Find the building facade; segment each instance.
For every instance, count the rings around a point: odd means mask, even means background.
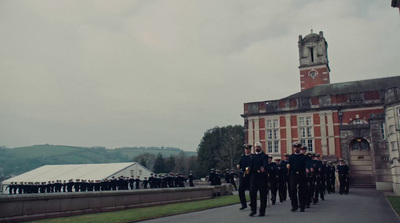
[[[292,154],[292,143],[298,141],[307,146],[309,152],[321,154],[323,159],[337,162],[339,158],[343,158],[350,167],[352,184],[362,187],[374,187],[378,189],[400,191],[399,135],[400,127],[399,121],[400,113],[400,76],[330,84],[330,71],[327,50],[328,45],[321,31],[319,34],[312,33],[304,37],[300,36],[298,42],[300,67],[300,92],[281,99],[244,103],[244,110],[243,114],[245,129],[245,138],[248,144],[253,144],[257,141],[262,142],[264,151],[274,157],[280,157],[286,153]]]

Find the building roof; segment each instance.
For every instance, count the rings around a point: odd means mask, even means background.
[[[315,33],[311,33],[307,35],[302,39],[305,41],[319,40],[320,39],[320,35],[319,35]]]
[[[142,168],[147,169],[134,161],[129,163],[114,163],[92,164],[83,164],[61,165],[46,165],[22,174],[3,181],[3,184],[9,184],[12,182],[44,182],[60,180],[79,179],[90,180],[99,180],[108,178],[121,171],[132,166],[137,165]]]
[[[350,93],[370,91],[383,90],[394,87],[400,87],[400,76],[392,76],[394,77],[389,77],[373,79],[364,80],[340,83],[319,85],[289,96],[282,99],[300,98],[336,94],[345,94]]]

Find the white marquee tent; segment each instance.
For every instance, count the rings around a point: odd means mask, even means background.
[[[65,180],[67,181],[71,179],[76,180],[76,179],[85,180],[98,180],[107,179],[113,177],[118,177],[122,176],[127,177],[135,177],[140,176],[141,180],[145,177],[149,177],[152,172],[140,164],[136,162],[131,162],[129,163],[114,163],[92,164],[81,164],[59,165],[46,165],[35,169],[17,176],[13,177],[2,182],[2,186],[1,191],[13,182],[18,182],[16,183],[25,182],[44,182],[60,180],[64,181]]]

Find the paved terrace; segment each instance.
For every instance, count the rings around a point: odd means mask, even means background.
[[[298,212],[291,212],[290,200],[272,206],[268,205],[265,217],[249,217],[250,209],[248,208],[239,212],[240,204],[196,212],[167,217],[145,221],[147,223],[174,223],[178,222],[201,223],[207,223],[216,222],[220,223],[247,222],[302,223],[318,222],[329,223],[367,223],[371,222],[394,223],[400,223],[398,216],[391,207],[382,192],[377,191],[373,189],[363,189],[359,188],[355,189],[350,189],[349,195],[327,194],[324,201],[320,201],[315,205],[311,205],[304,213]]]

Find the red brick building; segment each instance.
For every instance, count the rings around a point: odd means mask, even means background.
[[[353,183],[366,186],[375,186],[385,188],[392,187],[393,175],[390,160],[396,157],[390,153],[387,139],[389,128],[386,124],[385,114],[388,106],[394,106],[394,111],[400,104],[400,76],[330,84],[330,71],[327,50],[328,45],[321,31],[319,34],[312,33],[304,37],[300,36],[298,42],[300,66],[300,92],[281,99],[245,103],[243,116],[246,130],[245,137],[247,143],[252,144],[258,141],[262,143],[265,152],[275,157],[280,157],[285,153],[292,153],[292,143],[298,141],[307,146],[309,151],[321,154],[323,159],[330,160],[336,162],[338,158],[344,158],[351,167]],[[398,119],[393,125],[398,125]],[[396,130],[394,134],[399,134]]]

